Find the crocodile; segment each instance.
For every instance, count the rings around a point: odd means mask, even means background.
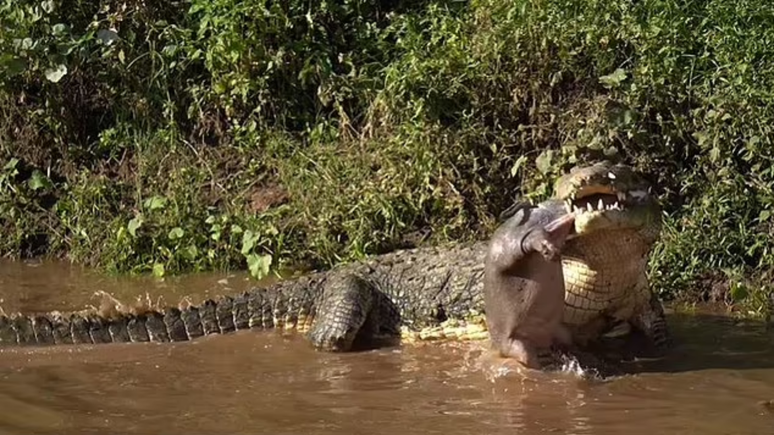
[[[488,337],[484,317],[483,279],[487,242],[478,241],[402,250],[259,287],[237,294],[219,296],[201,303],[145,309],[141,311],[120,309],[0,315],[0,346],[128,342],[170,342],[191,340],[208,334],[223,334],[246,329],[294,330],[305,335],[315,348],[321,351],[349,351],[372,345],[381,339],[403,341],[434,339],[483,339]],[[565,245],[561,259],[566,289],[564,319],[575,339],[587,344],[616,330],[621,335],[640,330],[657,349],[665,349],[669,340],[663,311],[656,295],[651,293],[645,273],[647,255],[660,230],[660,210],[647,182],[629,166],[603,162],[575,169],[556,180],[553,197],[542,203],[559,202],[562,210],[576,214],[574,236]]]
[[[554,190],[554,200],[561,200],[575,215],[575,236],[565,244],[562,253],[562,262],[566,291],[564,321],[573,331],[573,339],[578,344],[584,345],[598,338],[604,333],[620,335],[635,331],[644,335],[651,352],[662,354],[671,344],[663,307],[656,294],[651,290],[647,275],[647,258],[662,229],[661,209],[649,183],[629,166],[604,162],[587,167],[574,169],[557,179]]]

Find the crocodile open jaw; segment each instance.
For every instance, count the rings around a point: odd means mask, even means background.
[[[565,199],[565,206],[568,212],[578,214],[616,210],[622,211],[627,209],[631,202],[636,201],[648,195],[646,191],[617,191],[607,186],[590,186],[580,189],[569,198]]]
[[[563,176],[555,186],[556,198],[562,200],[566,211],[576,216],[575,226],[577,234],[582,234],[603,229],[628,228],[634,229],[648,224],[654,217],[649,204],[653,200],[649,190],[650,186],[629,167],[607,163],[600,163]]]

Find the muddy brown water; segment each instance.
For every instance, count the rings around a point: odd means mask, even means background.
[[[503,369],[508,366],[486,357],[483,343],[410,345],[351,354],[326,354],[313,351],[300,336],[246,331],[181,343],[47,347],[0,349],[0,434],[475,434],[738,434],[774,434],[774,414],[764,402],[774,400],[774,335],[755,322],[739,322],[707,311],[692,315],[672,314],[669,321],[678,344],[667,359],[636,363],[630,375],[604,380],[584,380],[572,374],[528,374]],[[109,278],[61,263],[0,262],[0,304],[8,311],[79,309],[95,300],[92,293],[102,289],[125,301],[147,292],[174,303],[187,294],[195,300],[223,292],[243,291],[251,283],[240,273],[196,275],[159,281],[151,278]]]

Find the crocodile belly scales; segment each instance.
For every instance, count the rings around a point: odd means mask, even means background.
[[[618,231],[610,233],[608,237],[586,240],[578,240],[571,250],[564,252],[562,262],[566,289],[565,304],[565,322],[572,325],[581,325],[603,313],[615,317],[630,315],[649,302],[649,290],[643,276],[646,270],[648,246],[630,232]]]

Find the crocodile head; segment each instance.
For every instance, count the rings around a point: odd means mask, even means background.
[[[575,168],[557,180],[554,189],[554,199],[562,201],[566,211],[575,213],[575,232],[577,236],[603,230],[626,229],[634,229],[649,239],[657,237],[661,225],[660,208],[656,198],[652,195],[649,183],[627,165],[602,162],[589,166]]]

